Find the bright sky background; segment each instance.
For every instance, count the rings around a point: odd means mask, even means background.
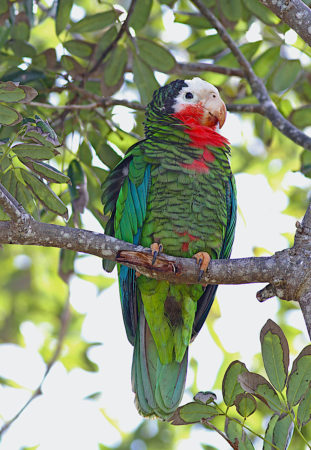
[[[124,436],[138,426],[142,420],[134,407],[131,389],[131,370],[132,348],[126,338],[122,320],[117,282],[98,297],[95,286],[76,278],[71,282],[71,304],[79,313],[86,314],[81,336],[87,341],[102,343],[89,351],[89,358],[99,366],[98,373],[90,373],[78,368],[68,372],[60,362],[56,363],[44,383],[42,396],[36,399],[6,433],[1,444],[1,450],[19,450],[24,445],[31,446],[39,444],[39,450],[98,450],[98,441],[108,446],[119,445]],[[264,247],[273,253],[286,247],[288,243],[280,233],[293,232],[296,219],[280,213],[287,206],[287,198],[282,191],[272,191],[263,175],[240,174],[236,177],[238,194],[238,203],[244,217],[238,216],[236,235],[232,257],[251,257],[253,246]],[[255,296],[260,285],[245,285],[241,286],[220,286],[217,296],[222,316],[216,323],[215,328],[225,349],[230,352],[240,351],[240,359],[250,367],[252,363],[252,356],[260,351],[259,332],[267,319],[274,317],[278,306],[274,298],[260,305]],[[26,347],[22,348],[12,344],[0,344],[0,376],[11,379],[26,388],[19,390],[7,387],[0,387],[0,401],[4,421],[10,419],[28,399],[43,377],[45,364],[37,352],[43,338],[41,330],[29,321],[22,326]],[[222,361],[221,353],[204,326],[199,336],[191,346],[190,355],[198,360],[198,385],[201,390],[211,390]],[[231,142],[233,153],[235,145],[246,142],[248,147],[259,145],[252,136],[252,126],[233,114],[229,114],[222,132]],[[207,443],[223,450],[227,448],[223,439],[201,427],[197,427],[192,430],[190,438],[179,442],[177,450],[198,450],[202,448],[200,443]],[[166,30],[163,34],[163,40],[180,42],[188,31],[186,26],[173,23],[172,14],[168,9],[164,19]],[[77,261],[78,272],[94,275],[103,273],[100,259],[90,256]],[[125,107],[115,107],[115,120],[126,130],[132,129],[133,117]],[[292,185],[310,187],[311,182],[298,173],[289,173],[285,178],[286,187]],[[291,322],[295,327],[306,330],[300,311],[291,313]],[[103,231],[95,220],[86,214],[84,218],[85,227],[95,231]],[[259,29],[255,26],[248,31],[247,38],[251,41],[258,37]],[[141,441],[134,441],[129,450],[146,450],[145,444]],[[157,421],[150,420],[148,430],[151,435],[157,432]],[[103,394],[96,400],[85,400],[85,397],[99,391]],[[190,386],[193,380],[193,372],[189,366],[187,385]],[[166,83],[165,75],[157,74],[160,84]],[[100,406],[112,420],[111,424],[99,410]],[[131,99],[124,90],[117,94]],[[184,403],[192,398],[186,391]],[[81,12],[79,8],[74,12],[76,19]],[[178,59],[183,60],[185,55],[179,54]],[[288,40],[293,39],[292,32],[288,36]],[[76,137],[72,144],[77,145]]]

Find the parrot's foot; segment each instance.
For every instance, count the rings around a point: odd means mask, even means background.
[[[209,254],[206,252],[199,252],[192,256],[196,259],[198,265],[200,266],[200,270],[199,274],[198,281],[200,281],[203,275],[206,271],[210,262],[211,258]]]
[[[157,257],[163,250],[163,245],[160,243],[153,242],[150,247],[152,252],[153,257],[152,261],[152,265],[154,265],[155,262]]]

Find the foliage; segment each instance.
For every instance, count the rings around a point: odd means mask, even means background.
[[[86,211],[104,228],[106,221],[100,199],[100,188],[109,170],[117,164],[130,145],[143,135],[143,109],[158,86],[174,79],[199,76],[216,85],[233,112],[237,106],[258,103],[245,77],[232,71],[241,68],[233,54],[206,18],[199,14],[190,0],[137,0],[131,10],[129,1],[54,0],[37,2],[33,0],[3,0],[0,6],[0,181],[34,218],[49,223],[65,223],[69,226],[83,227]],[[288,343],[280,328],[271,321],[262,329],[261,338],[263,362],[268,379],[247,370],[245,365],[224,350],[224,360],[216,385],[221,383],[221,374],[227,366],[222,385],[224,404],[217,405],[212,394],[199,395],[194,402],[181,407],[172,420],[174,424],[203,422],[222,430],[231,442],[240,441],[240,448],[253,448],[248,428],[263,437],[265,419],[271,416],[266,432],[264,448],[286,448],[293,427],[292,448],[299,448],[302,434],[310,439],[310,411],[309,368],[310,350],[307,346],[295,360],[288,376]],[[24,323],[30,322],[44,328],[44,338],[39,350],[48,366],[55,355],[55,340],[64,348],[59,358],[68,370],[78,366],[92,372],[97,366],[87,357],[91,345],[80,336],[83,316],[67,305],[65,285],[56,274],[58,253],[54,250],[7,248],[1,255],[3,274],[0,303],[3,314],[0,321],[1,342],[24,345],[21,330]],[[257,0],[203,0],[224,26],[252,67],[256,75],[262,79],[273,101],[284,116],[302,131],[309,126],[311,117],[310,48],[270,11]],[[232,156],[234,173],[264,174],[272,188],[283,190],[289,200],[285,213],[297,217],[303,215],[307,202],[307,193],[304,187],[286,186],[284,180],[288,172],[297,171],[310,178],[310,152],[301,149],[276,129],[264,115],[254,114],[246,108],[241,120],[253,133],[252,141],[246,137],[235,146]],[[142,424],[131,438],[146,441],[149,448],[173,448],[176,436],[168,424],[161,424],[154,438],[147,439]],[[59,274],[67,284],[77,270],[80,257],[68,249],[59,255]],[[286,334],[290,348],[300,332],[287,322],[287,312],[295,307],[290,304],[281,304],[277,318]],[[111,284],[109,279],[80,274],[86,280],[97,285],[100,292]],[[175,25],[182,27],[182,37],[167,35],[167,24],[173,12]],[[58,317],[70,310],[69,323]],[[217,320],[217,313],[212,312],[209,327]],[[19,267],[19,253],[28,262]],[[9,220],[8,216],[0,209],[0,220]],[[194,69],[192,63],[206,63]],[[267,250],[255,249],[257,256]],[[129,446],[129,437],[123,444]]]

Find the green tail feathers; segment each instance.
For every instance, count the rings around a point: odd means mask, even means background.
[[[132,368],[132,384],[133,390],[136,394],[135,402],[138,410],[143,416],[156,416],[164,420],[168,420],[177,408],[183,396],[187,370],[188,356],[188,348],[181,362],[173,362],[166,364],[162,364],[159,358],[157,349],[144,314],[143,306],[141,305],[140,315],[134,348]]]

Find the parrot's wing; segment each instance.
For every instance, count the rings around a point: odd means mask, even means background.
[[[147,199],[150,182],[150,172],[151,166],[144,159],[140,150],[143,140],[129,149],[125,159],[118,164],[109,175],[104,183],[102,200],[105,205],[104,214],[112,214],[105,228],[105,233],[120,239],[137,245],[140,241],[141,230],[146,216]],[[129,341],[134,345],[136,326],[137,328],[137,297],[135,271],[125,266],[119,266],[119,279],[121,303],[124,323]],[[103,268],[111,272],[116,263],[107,260],[103,260]]]
[[[219,259],[228,259],[230,256],[232,248],[236,223],[237,206],[235,181],[232,175],[229,180],[226,187],[227,218],[227,224],[222,247],[220,252]],[[197,309],[193,326],[192,335],[192,340],[196,337],[203,325],[212,306],[218,285],[208,285],[199,300],[198,299]]]

